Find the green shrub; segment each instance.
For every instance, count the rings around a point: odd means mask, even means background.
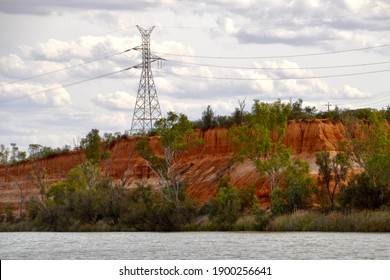
[[[7,205],[7,207],[5,209],[5,221],[8,223],[12,223],[14,222],[14,218],[12,206],[11,205]]]
[[[378,209],[382,206],[381,199],[381,193],[379,187],[374,186],[367,174],[362,173],[348,183],[348,185],[343,187],[340,194],[339,199],[342,208],[349,209],[349,210],[356,209]]]
[[[254,213],[255,218],[254,225],[256,230],[260,230],[261,231],[266,230],[266,229],[270,222],[270,216],[264,211],[260,209],[257,209]]]
[[[212,220],[218,225],[221,230],[227,230],[231,228],[233,224],[237,221],[241,213],[241,199],[239,190],[234,186],[230,183],[230,178],[226,178],[221,180],[218,187],[218,191],[217,196],[214,202],[215,204],[215,213],[212,217]]]

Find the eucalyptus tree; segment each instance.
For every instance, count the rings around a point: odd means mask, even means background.
[[[282,142],[287,126],[287,120],[292,107],[288,104],[284,104],[279,100],[273,103],[266,103],[256,100],[252,108],[252,113],[246,116],[246,122],[239,126],[232,127],[229,131],[229,136],[231,137],[236,157],[241,161],[247,158],[253,162],[260,175],[267,175],[270,183],[271,191],[278,187],[280,178],[283,171],[290,163],[290,151]]]
[[[180,167],[181,161],[184,155],[199,147],[203,143],[195,134],[191,124],[186,115],[182,114],[177,114],[173,112],[168,112],[167,117],[156,121],[155,126],[156,132],[159,137],[162,150],[162,156],[158,155],[150,146],[148,140],[145,138],[139,141],[136,148],[139,155],[144,158],[147,164],[158,178],[162,193],[167,200],[174,202],[180,201],[185,183],[185,179],[181,174]]]

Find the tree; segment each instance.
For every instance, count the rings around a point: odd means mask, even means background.
[[[216,126],[217,125],[215,115],[214,117],[214,113],[210,105],[209,104],[204,112],[203,110],[202,117],[202,130],[204,131],[208,130],[208,129]]]
[[[288,205],[290,211],[294,211],[307,209],[311,204],[311,197],[313,190],[314,183],[309,171],[309,164],[306,162],[304,162],[298,158],[285,170],[284,175],[284,183]]]
[[[5,166],[5,172],[4,181],[7,182],[9,170],[9,158],[10,152],[9,148],[5,147],[5,145],[1,144],[0,147],[0,167],[1,165]]]
[[[15,164],[18,162],[20,162],[26,159],[27,156],[25,151],[20,151],[18,145],[17,147],[16,143],[11,143],[11,147],[12,147],[11,151],[11,155],[9,163],[11,164]],[[9,151],[7,148],[6,150],[4,146],[1,148],[2,152],[1,158],[3,158],[3,161],[8,158],[9,152]]]
[[[4,146],[6,145],[2,144],[0,146],[0,165],[7,165],[9,160],[10,151],[9,148],[8,148]]]
[[[380,194],[381,203],[384,204],[386,199],[386,195],[389,191],[390,187],[390,140],[389,125],[384,111],[373,111],[368,116],[368,121],[361,121],[355,118],[348,118],[344,120],[347,130],[347,136],[345,146],[349,153],[350,159],[352,161],[359,166],[368,177],[373,187],[377,189]]]
[[[357,209],[361,210],[366,209],[379,209],[382,205],[381,196],[379,188],[375,187],[372,181],[366,173],[362,173],[354,177],[348,184],[349,185],[342,187],[339,199],[342,207],[350,210]]]
[[[252,108],[252,114],[247,116],[247,122],[241,126],[231,128],[228,133],[232,139],[233,146],[235,150],[236,157],[241,161],[246,158],[250,159],[254,163],[256,168],[261,175],[267,174],[270,182],[271,191],[278,187],[280,176],[282,171],[290,162],[290,153],[286,146],[282,142],[287,126],[287,119],[290,112],[290,105],[285,105],[279,100],[271,104],[260,102],[256,100]]]
[[[303,101],[300,97],[297,101],[292,104],[292,108],[291,112],[297,113],[301,113],[302,111],[302,107]]]
[[[314,183],[309,171],[309,164],[298,158],[283,171],[283,181],[281,187],[274,190],[271,194],[271,209],[272,213],[277,215],[280,214],[290,213],[294,211],[307,209],[311,204],[311,196],[313,192]]]
[[[195,216],[196,211],[192,202],[188,199],[186,199],[177,204],[166,200],[157,189],[149,185],[140,184],[137,187],[130,190],[122,204],[120,215],[120,223],[131,227],[141,231],[166,231],[179,230],[181,225],[189,224]]]
[[[24,216],[23,212],[24,206],[23,206],[26,200],[29,191],[30,185],[31,184],[26,183],[27,179],[26,181],[25,175],[22,174],[18,164],[14,170],[15,174],[14,176],[12,173],[9,169],[6,170],[6,174],[5,175],[9,177],[12,181],[12,185],[13,187],[17,187],[19,191],[19,217],[21,220]]]
[[[191,124],[186,116],[182,114],[178,115],[173,112],[169,112],[166,118],[161,119],[155,123],[156,132],[159,137],[163,155],[156,154],[149,144],[148,139],[144,138],[139,141],[136,146],[137,153],[145,160],[148,166],[158,178],[160,187],[156,199],[163,202],[152,207],[158,209],[158,216],[160,220],[158,223],[154,222],[152,224],[157,224],[165,230],[169,230],[176,229],[178,225],[185,223],[189,223],[194,216],[195,208],[194,204],[187,194],[186,191],[187,182],[180,169],[183,155],[196,149],[203,143],[197,136],[191,126]]]
[[[246,98],[243,99],[245,100],[238,100],[239,106],[239,108],[235,108],[235,110],[232,115],[233,121],[236,125],[242,125],[244,122],[244,116],[245,102]]]
[[[19,153],[18,151],[17,157],[17,161],[20,162],[24,161],[27,157],[27,155],[25,151],[20,151]]]
[[[317,110],[315,106],[309,107],[311,106],[306,106],[304,109],[305,113],[308,115],[313,117],[316,114]]]
[[[45,195],[47,199],[43,202],[33,201],[29,207],[29,211],[31,214],[31,218],[37,221],[39,225],[44,226],[48,226],[50,230],[67,230],[68,227],[75,223],[74,217],[74,210],[76,207],[80,207],[80,205],[75,205],[73,197],[74,191],[70,189],[66,181],[59,181],[51,184],[48,189]]]
[[[95,189],[96,187],[102,179],[102,178],[99,166],[88,161],[79,165],[72,169],[68,172],[67,181],[68,187],[73,190],[80,189]]]
[[[215,208],[214,219],[221,228],[225,230],[230,228],[238,219],[241,211],[241,202],[240,193],[238,189],[230,183],[230,178],[225,178],[220,181],[218,187],[218,191],[217,196],[215,200]]]
[[[343,152],[338,152],[335,156],[331,162],[331,166],[334,177],[334,181],[335,187],[337,187],[340,193],[343,181],[345,181],[347,177],[348,173],[350,169],[350,162],[347,153]]]
[[[162,193],[167,200],[178,202],[180,199],[180,195],[185,184],[185,180],[180,175],[180,164],[182,156],[192,150],[198,148],[201,142],[194,133],[190,122],[186,116],[182,114],[178,115],[173,112],[169,112],[167,118],[163,118],[155,122],[156,132],[160,137],[160,141],[163,152],[163,157],[157,156],[145,138],[139,141],[136,147],[136,149],[139,155],[144,158],[148,165],[157,177],[161,187]]]
[[[33,163],[32,168],[29,173],[29,178],[32,184],[37,188],[40,195],[41,202],[43,202],[47,199],[45,195],[49,186],[47,177],[48,172],[47,168],[40,166],[42,165],[38,162],[34,162],[36,163]]]
[[[342,182],[346,179],[350,166],[350,164],[347,155],[343,152],[339,152],[332,158],[329,151],[323,151],[316,154],[316,159],[315,161],[318,167],[318,181],[321,187],[325,187],[331,204],[331,209],[334,210],[335,199],[337,194],[336,192],[337,188],[340,192]]]
[[[331,188],[330,184],[332,179],[332,175],[331,162],[330,153],[327,151],[323,151],[317,154],[316,155],[316,161],[315,161],[318,166],[318,175],[319,173],[318,181],[321,187],[321,189],[326,189],[328,193],[328,196],[331,202],[333,208],[334,201],[333,203],[334,197],[334,195],[336,188],[330,189]],[[324,204],[323,197],[321,197],[321,200],[322,208],[324,208]]]
[[[50,185],[44,195],[46,200],[39,202],[35,202],[31,205],[32,209],[32,218],[37,221],[39,225],[46,227],[52,230],[65,230],[77,223],[94,225],[101,219],[116,225],[119,222],[120,208],[124,194],[120,189],[115,187],[110,179],[102,177],[98,166],[87,161],[88,165],[82,164],[70,170],[65,180],[56,182]],[[90,172],[85,173],[86,166],[90,167]]]
[[[302,99],[298,99],[298,100],[291,104],[292,108],[291,112],[289,116],[289,119],[301,119],[314,118],[315,114],[317,111],[316,107],[312,106],[314,107],[307,106],[303,108],[302,105],[303,105],[303,101]]]
[[[386,108],[386,109],[383,110],[385,116],[388,122],[389,120],[390,122],[390,106],[389,104]]]
[[[8,204],[5,209],[5,221],[8,223],[12,223],[14,222],[14,218],[12,205]]]
[[[30,159],[35,159],[39,157],[40,150],[42,147],[41,145],[37,144],[31,144],[30,143],[29,148]]]
[[[88,160],[95,164],[99,164],[101,157],[100,145],[101,139],[99,135],[99,130],[97,129],[93,129],[87,134],[86,138],[81,139],[81,144],[84,149],[85,149],[85,153]]]

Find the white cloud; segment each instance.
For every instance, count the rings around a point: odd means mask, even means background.
[[[175,92],[179,92],[177,91],[179,90],[176,84],[170,79],[165,78],[161,77],[154,77],[155,84],[158,89],[158,92],[162,92],[168,94],[168,95]]]
[[[276,61],[267,60],[262,63],[254,63],[254,67],[259,70],[239,70],[237,71],[243,79],[250,79],[254,80],[249,82],[254,90],[271,97],[278,97],[289,98],[289,96],[306,96],[311,93],[320,91],[323,92],[327,87],[325,83],[320,81],[317,79],[299,79],[303,78],[315,76],[311,71],[300,68],[296,62],[285,60],[280,62]]]
[[[153,41],[152,41],[151,45],[153,45],[153,52],[159,54],[169,56],[169,54],[182,55],[186,55],[190,56],[195,54],[194,50],[191,46],[185,45],[183,43],[171,40],[167,40],[160,43]]]
[[[26,69],[27,67],[25,62],[16,54],[10,54],[8,55],[0,58],[0,75],[4,77],[12,78],[17,77],[21,75],[26,74]]]
[[[235,27],[235,23],[233,19],[231,18],[224,18],[224,19],[223,23],[225,32],[227,32],[229,34],[233,34],[237,33],[238,29]]]
[[[126,130],[130,128],[130,118],[129,113],[121,112],[113,112],[115,113],[104,114],[98,115],[94,121],[95,121],[96,128],[97,126],[102,132],[104,131],[113,132],[120,131],[124,132]]]
[[[22,52],[25,58],[29,59],[67,62],[79,59],[84,60],[101,58],[105,56],[124,51],[130,48],[138,46],[140,43],[139,37],[121,37],[109,35],[103,36],[83,36],[76,40],[67,41],[49,38],[46,42],[41,42],[34,46],[21,46]]]
[[[39,84],[21,83],[19,84],[9,84],[5,85],[0,88],[0,101],[10,101],[15,100],[26,99],[36,105],[41,106],[51,106],[58,107],[66,105],[70,103],[71,99],[70,95],[61,85],[57,84],[47,84],[43,85]]]
[[[47,92],[41,93],[35,95],[31,95],[31,99],[36,102],[42,105],[57,106],[55,107],[67,105],[71,100],[71,98],[69,94],[66,90],[61,87],[56,89],[51,92]],[[53,88],[54,85],[50,85],[50,88]],[[57,87],[59,86],[58,84]]]
[[[367,7],[370,3],[370,0],[344,0],[345,3],[348,8],[353,11],[357,11]]]
[[[246,79],[253,79],[253,81],[249,81],[253,90],[263,93],[267,94],[271,94],[274,88],[274,82],[270,80],[266,80],[270,78],[270,77],[260,71],[254,70],[237,70],[237,72],[240,76],[241,78]]]
[[[349,98],[353,99],[354,98],[360,98],[369,96],[369,94],[349,85],[344,85],[342,89],[339,90],[340,97]]]
[[[109,110],[123,110],[128,111],[134,107],[135,102],[136,98],[123,91],[119,91],[114,93],[104,94],[99,93],[96,98],[93,99],[93,102],[98,105]]]

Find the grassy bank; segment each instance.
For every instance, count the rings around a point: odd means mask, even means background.
[[[222,225],[214,223],[206,217],[201,218],[195,223],[183,226],[178,229],[180,231],[311,231],[334,232],[390,232],[390,210],[382,211],[366,211],[346,213],[340,212],[334,212],[327,214],[322,214],[317,212],[303,211],[298,211],[292,214],[265,218],[261,221],[252,215],[246,215],[239,218],[234,224],[228,225]],[[112,226],[102,221],[92,225],[78,224],[69,228],[68,231],[75,232],[98,232],[121,231],[136,231],[138,230],[121,225]],[[4,232],[21,231],[42,231],[42,228],[37,228],[32,222],[26,221],[19,221],[14,223],[4,223],[0,224],[0,231]]]
[[[316,231],[349,232],[390,232],[390,211],[365,211],[348,213],[334,212],[325,215],[323,214],[306,211],[300,211],[289,215],[285,215],[273,218],[267,228],[267,231]]]

